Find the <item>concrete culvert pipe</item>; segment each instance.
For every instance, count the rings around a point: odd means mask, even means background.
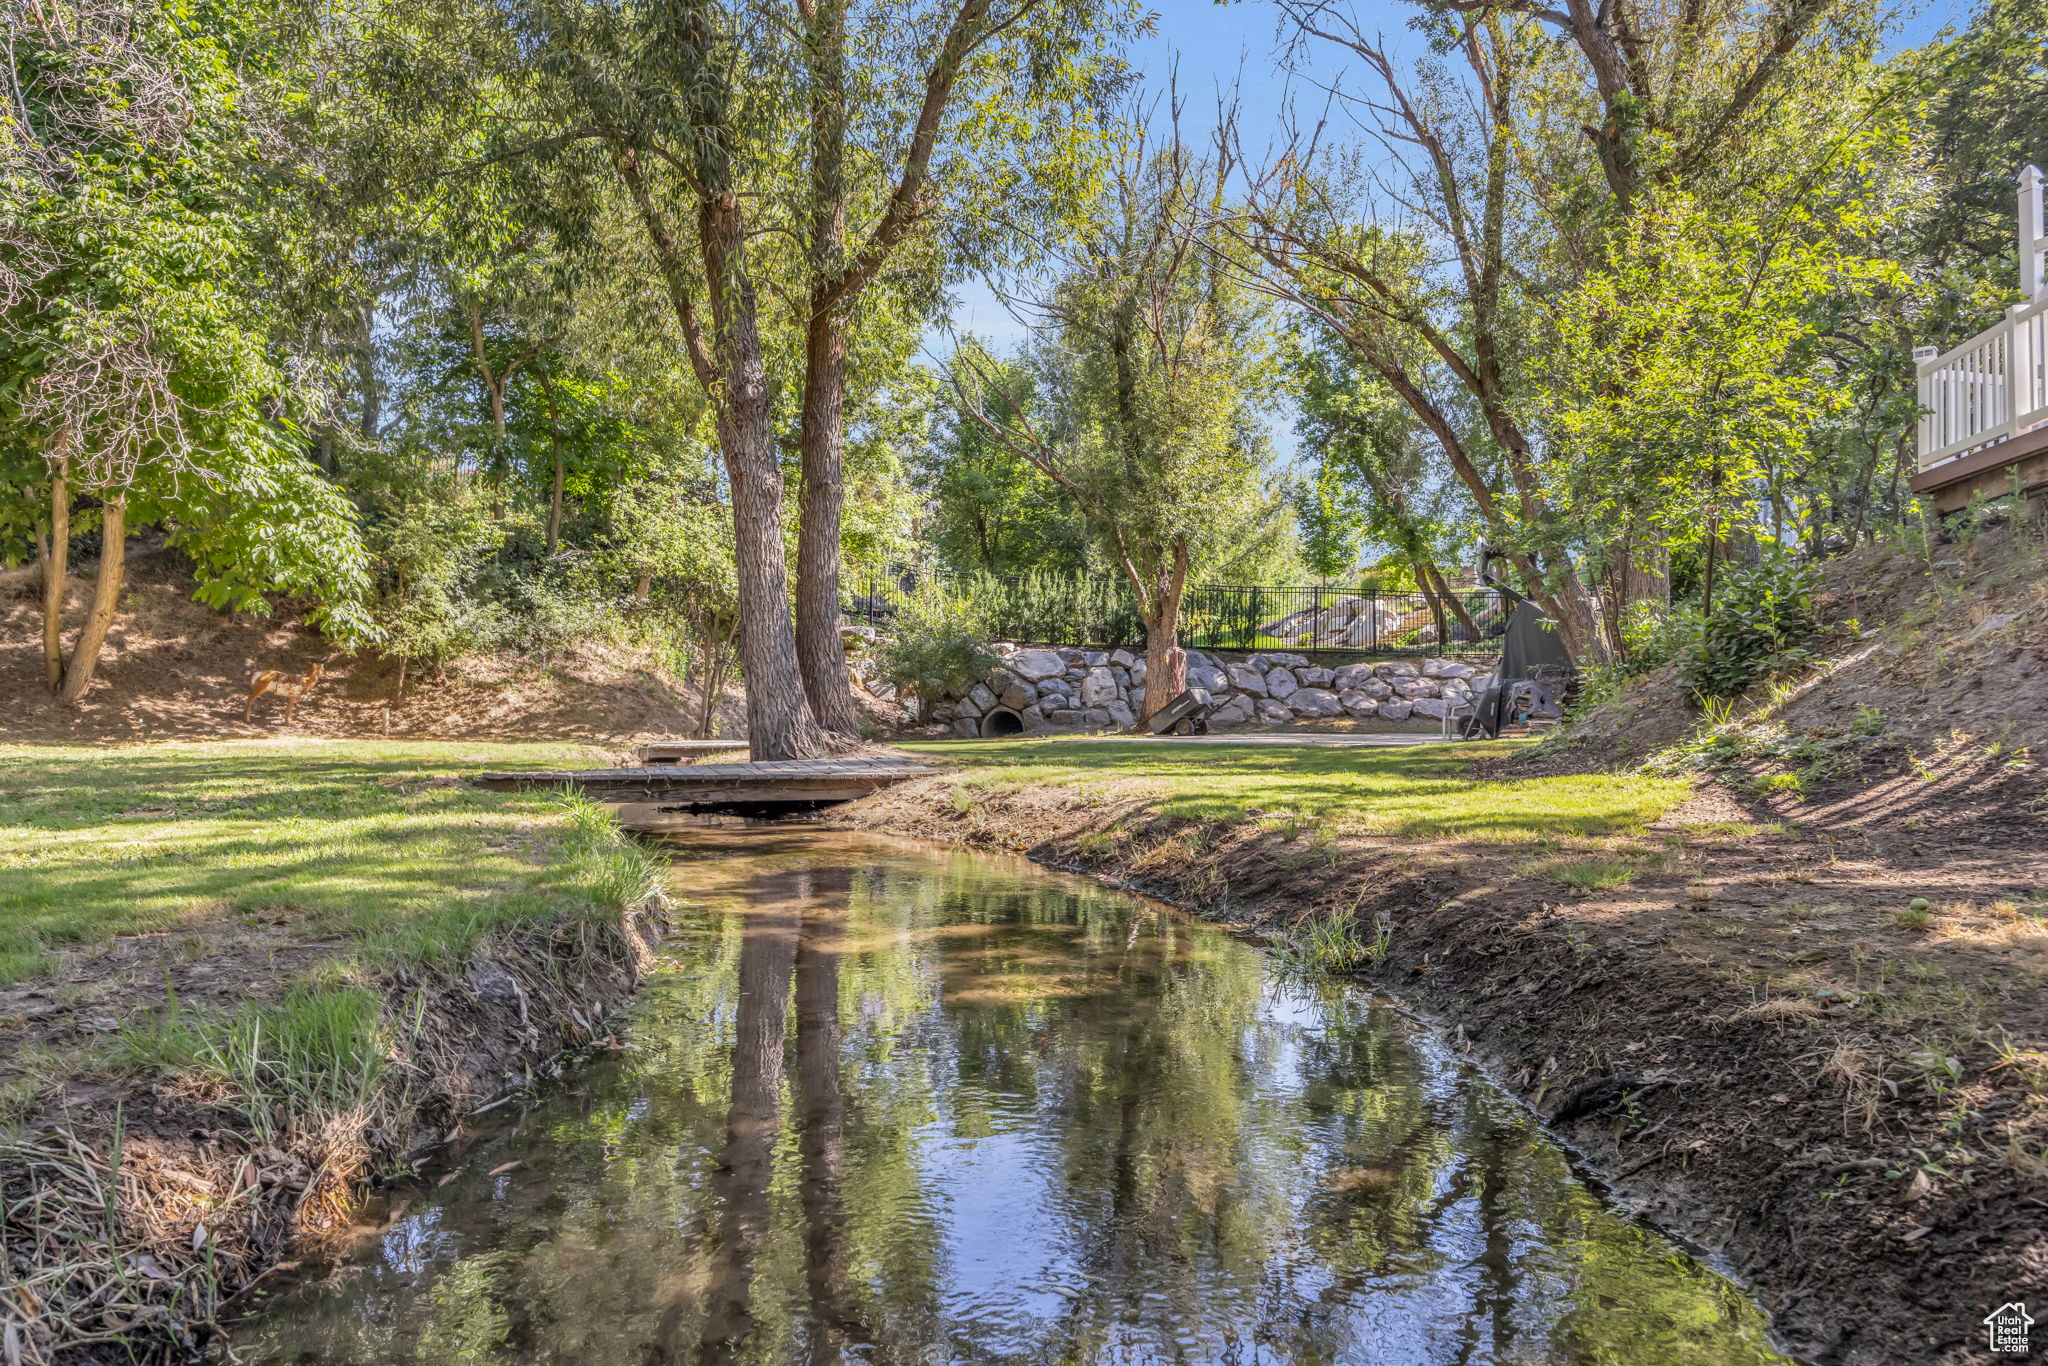
[[[1026,730],[1021,716],[1013,710],[1003,707],[995,707],[985,714],[980,723],[980,734],[984,737],[998,737],[1022,734]]]

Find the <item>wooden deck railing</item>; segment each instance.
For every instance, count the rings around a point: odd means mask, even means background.
[[[2048,422],[2048,279],[2044,279],[2044,255],[2048,255],[2048,227],[2043,220],[2043,172],[2030,165],[2019,176],[2018,232],[2022,298],[1998,324],[1947,352],[1938,354],[1933,347],[1916,348],[1919,400],[1923,413],[1919,428],[1918,466],[1921,471]]]

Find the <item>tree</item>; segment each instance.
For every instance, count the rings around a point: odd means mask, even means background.
[[[839,580],[848,317],[895,256],[924,247],[947,213],[1033,183],[1070,184],[1063,163],[1086,151],[1073,122],[1073,109],[1091,102],[1118,71],[1102,40],[1134,17],[1127,5],[1086,0],[948,0],[930,9],[893,0],[865,8],[843,0],[799,0],[808,113],[809,198],[805,240],[809,308],[803,323],[804,373],[799,440],[802,476],[798,557],[797,645],[807,696],[825,728],[850,736],[858,729],[841,641]],[[1042,162],[1030,179],[1006,173],[1013,159]],[[983,202],[981,216],[997,221],[994,202]],[[1028,206],[1011,203],[1010,214],[1028,219]]]
[[[1086,568],[1086,528],[1071,501],[1051,479],[996,438],[974,417],[974,410],[957,400],[947,404],[924,458],[919,478],[932,507],[926,535],[943,565],[956,573],[981,572],[1001,576],[1046,572],[1076,574]],[[1014,394],[1028,420],[1038,420],[1029,377],[1021,363],[991,358],[992,382],[978,398],[979,409]]]
[[[1033,392],[1022,391],[979,347],[963,346],[954,358],[953,385],[958,403],[994,441],[1045,475],[1075,503],[1093,538],[1131,586],[1146,633],[1145,717],[1155,713],[1184,689],[1186,661],[1178,640],[1180,606],[1192,572],[1206,561],[1228,557],[1267,511],[1264,435],[1257,412],[1273,371],[1266,319],[1211,231],[1230,172],[1227,163],[1196,160],[1177,135],[1156,149],[1141,131],[1119,163],[1103,211],[1075,242],[1056,277],[1031,305],[1044,322],[1031,364]]]
[[[351,508],[308,460],[304,427],[325,401],[303,366],[277,342],[283,330],[261,285],[281,254],[263,237],[269,221],[243,188],[264,132],[267,62],[250,11],[223,5],[203,25],[81,1],[70,6],[29,5],[17,16],[5,78],[11,116],[0,138],[0,443],[48,512],[33,534],[44,577],[44,650],[49,682],[67,704],[84,697],[119,602],[128,533],[146,523],[163,524],[197,564],[201,602],[265,612],[265,591],[305,592],[320,603],[313,616],[344,641],[367,635],[365,566]],[[102,533],[93,602],[66,659],[62,618],[70,537],[82,512]]]
[[[1439,642],[1451,640],[1449,613],[1470,640],[1479,640],[1478,626],[1441,571],[1444,548],[1458,541],[1470,517],[1469,503],[1456,497],[1455,481],[1441,480],[1425,457],[1424,436],[1411,413],[1369,367],[1362,367],[1353,351],[1313,319],[1302,319],[1290,334],[1286,351],[1300,412],[1295,428],[1318,461],[1317,479],[1303,488],[1300,503],[1305,524],[1340,554],[1327,553],[1318,571],[1333,574],[1354,566],[1367,541],[1389,546],[1405,561],[1433,614]]]

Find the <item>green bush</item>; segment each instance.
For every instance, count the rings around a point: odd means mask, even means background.
[[[940,585],[933,585],[903,601],[875,653],[883,677],[900,689],[927,700],[964,692],[1000,662],[982,628],[983,615],[971,595]]]
[[[1684,660],[1681,682],[1693,701],[1737,696],[1758,680],[1786,674],[1811,664],[1817,657],[1813,644],[1823,628],[1813,596],[1819,575],[1813,567],[1780,558],[1730,576]]]

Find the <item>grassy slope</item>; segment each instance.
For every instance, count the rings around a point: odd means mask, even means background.
[[[57,968],[61,950],[136,934],[170,932],[227,917],[289,922],[308,937],[343,939],[370,962],[439,960],[458,955],[481,934],[510,921],[553,912],[578,894],[589,870],[548,859],[548,847],[574,833],[572,816],[548,793],[486,793],[458,785],[458,776],[491,766],[555,767],[601,760],[597,752],[579,745],[353,742],[279,740],[107,747],[0,747],[0,986]]]
[[[1137,788],[1155,794],[1158,813],[1187,820],[1220,821],[1278,817],[1331,828],[1335,832],[1517,843],[1562,835],[1597,837],[1634,831],[1683,800],[1690,786],[1682,780],[1634,775],[1581,774],[1496,781],[1475,775],[1473,760],[1499,757],[1516,743],[1391,747],[1182,745],[1147,741],[1099,742],[1045,741],[925,742],[902,746],[933,758],[969,766],[976,784],[1003,786],[1049,783],[1087,788]]]

